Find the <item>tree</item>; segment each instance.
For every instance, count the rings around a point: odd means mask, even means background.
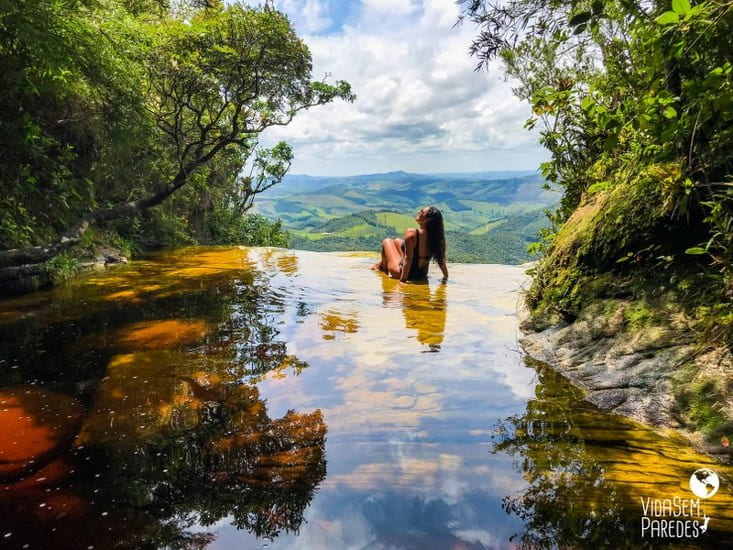
[[[633,471],[638,465],[629,461],[624,446],[617,440],[639,428],[619,417],[611,421],[591,405],[582,400],[583,392],[570,384],[548,366],[527,357],[527,366],[537,370],[538,381],[533,398],[528,400],[525,411],[498,422],[492,434],[492,454],[505,453],[513,457],[515,470],[522,474],[528,485],[503,497],[502,509],[522,520],[522,529],[510,538],[519,548],[536,549],[592,547],[639,548],[642,542],[638,537],[638,498],[632,489]],[[673,467],[671,460],[666,466]]]
[[[572,296],[579,276],[596,270],[676,273],[694,264],[698,272],[710,274],[706,287],[733,291],[733,68],[730,62],[733,46],[733,5],[727,2],[604,0],[546,2],[542,0],[512,0],[499,6],[482,0],[463,0],[463,18],[474,22],[480,29],[471,50],[483,66],[496,57],[504,60],[509,75],[519,80],[517,94],[531,103],[533,112],[527,126],[541,125],[541,141],[553,155],[541,168],[547,179],[560,185],[564,194],[559,210],[552,216],[556,231],[549,235],[535,282],[534,299],[542,301],[543,286],[564,277],[566,284],[555,295]],[[562,229],[579,206],[585,205],[599,213],[583,236],[577,218],[573,223],[574,236]]]
[[[186,185],[206,189],[206,180],[219,162],[235,160],[241,166],[250,161],[254,169],[251,176],[240,179],[239,210],[247,210],[254,195],[281,180],[292,161],[292,150],[283,143],[267,151],[258,147],[257,138],[264,129],[288,124],[299,111],[337,99],[354,100],[348,83],[340,81],[333,85],[311,79],[311,59],[307,47],[295,34],[286,16],[268,7],[254,8],[210,2],[190,5],[185,18],[176,18],[169,14],[151,20],[149,13],[136,17],[112,0],[89,3],[110,17],[99,19],[83,4],[57,1],[47,13],[50,25],[65,29],[72,15],[103,36],[100,51],[114,50],[114,62],[100,67],[99,78],[86,78],[95,93],[112,98],[123,131],[133,128],[140,143],[128,143],[124,134],[101,144],[100,160],[86,174],[99,176],[99,183],[81,178],[96,194],[88,200],[77,200],[87,212],[44,245],[0,251],[0,268],[43,262],[76,244],[90,226],[127,216],[160,204]],[[121,158],[128,171],[129,181],[121,181],[114,163]],[[85,61],[72,50],[68,62],[83,72]],[[82,158],[78,147],[71,145],[66,149],[71,157]],[[3,50],[3,61],[13,60],[18,50]],[[125,3],[142,12],[145,3]],[[20,29],[14,35],[23,41],[27,29]],[[161,2],[147,2],[160,10]],[[55,52],[64,44],[57,44],[50,49]],[[72,197],[80,195],[78,191],[66,194]],[[116,87],[109,84],[109,80],[121,84]],[[29,168],[41,163],[37,158]],[[104,104],[106,100],[88,103]]]

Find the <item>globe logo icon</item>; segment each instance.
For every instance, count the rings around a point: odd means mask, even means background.
[[[719,477],[714,471],[706,468],[697,469],[691,476],[689,482],[691,491],[698,497],[704,499],[709,498],[716,494],[719,488]]]

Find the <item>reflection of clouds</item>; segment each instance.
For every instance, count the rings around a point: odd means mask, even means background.
[[[350,496],[337,491],[322,492],[314,498],[313,505],[305,512],[305,520],[297,536],[284,535],[268,543],[268,547],[292,550],[317,548],[324,550],[350,548],[445,548],[466,550],[494,548],[517,548],[507,541],[518,524],[506,515],[499,505],[475,491],[465,492],[466,500],[454,503],[428,496],[414,496],[404,490],[361,493]],[[238,547],[258,546],[256,541],[236,539],[228,532],[221,532],[211,548],[219,549],[230,548],[236,540]]]
[[[461,468],[462,457],[454,455],[440,454],[433,460],[406,456],[402,456],[395,462],[372,463],[359,465],[355,470],[347,475],[332,474],[322,487],[345,484],[355,489],[364,490],[375,490],[385,486],[411,488],[419,487],[422,491],[427,488],[439,489],[444,485],[450,485],[450,478],[452,474]],[[459,491],[451,490],[449,496],[454,496]],[[441,474],[446,475],[447,479],[443,480]]]
[[[515,290],[525,276],[522,269],[506,266],[451,265],[451,280],[445,285],[437,283],[404,285],[367,269],[374,258],[343,254],[318,255],[299,252],[298,283],[311,314],[282,329],[287,333],[288,349],[311,366],[298,377],[267,381],[259,386],[273,414],[281,414],[292,406],[320,408],[329,427],[329,475],[322,486],[325,490],[374,491],[395,486],[411,494],[438,495],[446,502],[459,502],[463,494],[476,487],[502,494],[516,484],[509,462],[497,470],[487,466],[488,448],[484,446],[495,420],[518,411],[532,391],[534,371],[527,369],[516,352]],[[347,320],[358,312],[358,329],[354,332],[338,332],[349,327]],[[441,353],[421,354],[430,344],[440,345]],[[324,329],[337,336],[333,339],[323,340]]]
[[[258,387],[272,415],[281,415],[290,408],[320,408],[328,428],[328,476],[321,485],[298,536],[283,535],[269,544],[278,548],[423,547],[500,547],[518,527],[501,508],[501,497],[527,485],[512,469],[510,457],[490,455],[489,435],[497,419],[522,411],[527,397],[532,394],[534,371],[525,367],[516,349],[515,291],[525,274],[518,267],[450,265],[451,279],[445,286],[432,279],[428,285],[401,285],[369,270],[374,255],[298,253],[298,299],[307,304],[307,315],[298,315],[298,306],[292,293],[286,305],[281,335],[288,343],[288,350],[310,365],[300,376],[262,382]],[[213,547],[248,546],[242,534],[223,529]],[[292,280],[275,275],[274,279],[287,296]],[[431,342],[440,344],[440,353],[422,353]],[[395,539],[414,529],[416,539]],[[269,262],[276,265],[277,254],[276,250]],[[324,341],[324,331],[336,337]]]
[[[466,542],[473,543],[478,543],[487,548],[494,548],[498,546],[500,542],[502,542],[500,538],[496,537],[487,531],[482,529],[468,529],[464,530],[457,530],[453,533],[456,537]]]
[[[440,416],[442,408],[442,401],[436,388],[428,384],[394,376],[384,378],[384,373],[367,370],[354,370],[347,376],[343,377],[336,382],[336,387],[342,392],[343,398],[342,402],[335,406],[326,408],[326,413],[341,430],[353,433],[363,430],[365,425],[378,426],[382,430],[394,427],[404,428],[417,427],[429,416]]]
[[[484,464],[471,467],[472,473],[476,479],[481,479],[484,485],[491,488],[495,492],[503,495],[514,494],[520,489],[526,486],[526,482],[520,481],[509,475],[503,470]]]
[[[295,550],[363,548],[368,548],[377,541],[377,537],[369,520],[361,511],[350,507],[342,508],[339,512],[338,517],[332,519],[332,509],[320,509],[317,504],[308,508],[303,516],[305,520],[297,536],[284,534],[269,543],[268,547]],[[213,544],[207,547],[213,550],[227,550],[231,548],[259,548],[264,546],[262,542],[250,535],[225,529],[218,533]]]
[[[514,494],[528,484],[513,473],[512,460],[504,456],[493,456],[489,461],[490,446],[484,441],[471,440],[455,442],[441,441],[430,434],[418,430],[414,432],[395,431],[390,434],[387,441],[350,442],[342,445],[330,445],[329,460],[339,464],[330,469],[329,475],[322,485],[323,490],[346,490],[370,493],[387,488],[406,491],[410,494],[427,498],[438,496],[450,505],[460,503],[466,491],[483,491],[487,494],[501,495]]]
[[[487,352],[484,356],[478,358],[472,350],[453,355],[454,366],[452,370],[453,375],[457,377],[463,376],[467,380],[486,380],[488,376],[491,384],[502,386],[510,391],[509,397],[513,400],[531,398],[534,394],[534,383],[535,373],[529,369],[518,367],[517,362],[522,360],[519,352],[508,349],[500,349]]]
[[[324,548],[362,548],[376,539],[368,520],[361,514],[354,510],[346,510],[337,519],[329,520],[321,519],[315,521],[317,529],[308,529],[305,537],[299,538],[295,545],[288,545],[289,548],[303,549]]]
[[[298,252],[302,256],[299,269],[299,284],[310,292],[312,315],[289,327],[288,348],[312,367],[298,379],[286,380],[271,389],[277,394],[268,398],[295,403],[301,399],[322,408],[328,419],[331,436],[338,430],[347,433],[365,426],[418,426],[426,416],[440,417],[446,401],[460,402],[477,387],[483,390],[484,397],[496,397],[502,403],[531,395],[533,371],[524,367],[519,356],[509,350],[516,345],[517,318],[513,316],[514,291],[524,277],[523,269],[509,266],[473,266],[464,264],[451,266],[451,281],[446,285],[405,285],[370,271],[367,267],[372,258],[345,254],[318,255]],[[358,332],[316,345],[322,338],[324,320],[336,312],[342,317],[358,310]],[[443,340],[441,354],[421,354],[424,345],[414,336],[415,327],[405,327],[406,316],[411,324],[424,326],[424,333]],[[400,315],[390,306],[420,308],[421,315]],[[509,293],[511,298],[501,298],[500,293]],[[464,380],[470,380],[471,387],[465,388]],[[324,272],[332,273],[332,277],[324,278]]]

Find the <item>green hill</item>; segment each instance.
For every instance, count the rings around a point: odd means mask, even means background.
[[[416,225],[414,218],[417,210],[426,205],[435,205],[443,212],[448,244],[450,261],[486,263],[521,263],[531,259],[526,250],[527,245],[536,239],[537,231],[548,223],[543,211],[557,200],[556,194],[544,188],[544,182],[538,174],[529,172],[434,175],[395,172],[391,173],[338,178],[320,178],[308,176],[288,176],[281,185],[263,194],[256,203],[256,212],[274,219],[280,219],[291,234],[291,246],[295,248],[325,251],[348,250],[378,250],[383,239],[403,234],[405,229]]]

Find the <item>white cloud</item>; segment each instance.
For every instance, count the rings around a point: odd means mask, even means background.
[[[418,7],[417,3],[412,0],[362,0],[363,8],[367,19],[377,16],[405,16],[414,13]]]
[[[294,18],[294,24],[300,31],[308,34],[321,32],[331,25],[332,21],[328,14],[328,5],[326,1],[312,0],[281,0],[275,3],[277,8]]]
[[[339,101],[301,114],[288,127],[274,129],[265,136],[265,142],[283,139],[294,145],[296,156],[293,172],[317,174],[357,173],[402,169],[426,172],[492,169],[535,169],[546,157],[537,144],[536,136],[522,129],[530,110],[513,95],[498,66],[488,73],[474,71],[476,61],[468,56],[468,48],[475,32],[471,25],[454,26],[458,13],[457,5],[448,0],[365,0],[354,4],[348,17],[328,18],[334,8],[325,0],[282,0],[277,6],[290,15],[312,51],[315,78],[328,74],[350,82],[359,99],[351,105]],[[325,34],[315,34],[326,28],[333,29]]]

